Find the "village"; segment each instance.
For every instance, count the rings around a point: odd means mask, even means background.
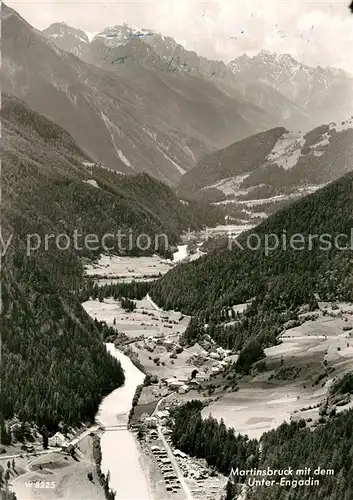
[[[174,375],[171,377],[162,377],[161,382],[172,390],[180,394],[184,394],[192,389],[198,389],[202,388],[202,382],[207,382],[213,377],[223,372],[228,365],[232,362],[231,352],[216,346],[214,342],[209,338],[205,339],[209,342],[209,352],[196,343],[191,349],[182,347],[177,341],[166,338],[162,335],[156,336],[150,336],[145,339],[142,345],[137,346],[138,349],[144,349],[152,353],[156,352],[161,355],[169,353],[169,359],[177,359],[178,355],[184,353],[187,357],[186,362],[191,371],[191,375]],[[162,363],[159,359],[155,364]]]
[[[206,403],[201,415],[206,419],[209,414],[218,419],[223,418],[226,424],[241,433],[257,438],[263,433],[279,425],[286,419],[297,418],[303,413],[302,408],[316,406],[316,414],[331,381],[328,376],[319,386],[312,386],[321,371],[325,353],[330,352],[330,363],[335,365],[339,373],[344,373],[349,360],[351,347],[347,347],[346,322],[350,321],[351,312],[345,304],[339,304],[335,315],[324,303],[313,318],[304,314],[297,334],[292,333],[290,326],[284,331],[279,345],[266,349],[266,369],[264,373],[255,371],[253,375],[236,381],[232,379],[229,368],[239,356],[218,346],[206,333],[194,346],[185,346],[182,339],[191,318],[177,311],[162,311],[148,296],[141,300],[136,300],[136,309],[131,312],[125,311],[118,301],[106,297],[103,302],[89,301],[83,305],[90,315],[125,333],[128,340],[123,344],[115,345],[149,375],[150,383],[144,385],[139,395],[131,426],[139,437],[142,455],[148,458],[147,468],[153,471],[153,478],[160,486],[160,498],[183,498],[181,490],[192,491],[192,498],[215,500],[217,493],[207,497],[207,485],[214,480],[206,464],[201,464],[193,458],[180,455],[180,450],[173,449],[169,439],[171,424],[170,408],[197,398]],[[300,364],[301,374],[294,380],[284,380],[280,378],[283,362],[289,371],[293,363]],[[244,310],[248,304],[239,304],[233,308],[235,314]],[[234,318],[230,316],[228,325],[232,324]],[[320,335],[321,331],[325,331],[325,336]]]
[[[143,414],[139,420],[139,424],[134,426],[144,457],[147,457],[149,462],[148,467],[154,477],[154,484],[162,498],[184,499],[215,500],[220,497],[227,479],[207,465],[206,461],[189,456],[173,446],[171,437],[173,420],[173,409],[182,403],[171,396],[175,393],[171,393],[160,401],[152,415]]]

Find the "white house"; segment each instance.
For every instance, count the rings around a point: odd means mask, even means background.
[[[162,410],[157,412],[156,411],[156,416],[160,419],[166,418],[169,417],[169,411],[164,410],[164,411]]]
[[[55,446],[59,447],[67,445],[66,444],[66,440],[64,436],[59,432],[56,433],[56,434],[48,439],[48,442],[49,446]]]
[[[175,378],[169,378],[171,379],[166,379],[166,381],[165,381],[168,386],[173,389],[177,389],[184,385],[184,382],[179,380]]]
[[[176,456],[182,458],[187,458],[187,454],[186,454],[183,452],[177,449],[176,448],[173,452],[174,456]]]
[[[209,375],[204,372],[198,372],[196,375],[196,381],[200,382],[201,381],[205,381],[209,380]]]
[[[184,394],[190,390],[189,386],[187,384],[183,384],[185,385],[180,386],[178,390],[178,393],[183,394]]]
[[[145,423],[148,428],[156,428],[157,426],[157,418],[150,416],[152,417],[148,417],[145,419]]]

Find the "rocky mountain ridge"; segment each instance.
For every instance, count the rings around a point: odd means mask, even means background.
[[[79,145],[94,161],[125,174],[146,172],[171,185],[175,185],[186,171],[194,165],[201,156],[257,131],[264,130],[276,124],[275,118],[242,98],[237,99],[228,95],[209,80],[196,75],[169,71],[168,64],[162,62],[162,68],[127,64],[129,53],[121,56],[98,42],[92,45],[91,57],[97,64],[89,63],[58,47],[64,43],[64,37],[49,38],[32,27],[12,9],[2,3],[2,63],[3,89],[23,100],[31,107],[67,130]],[[135,50],[137,55],[150,51],[151,57],[158,57],[147,45],[135,38],[125,50]],[[81,36],[75,32],[74,38],[81,44]]]
[[[143,63],[150,67],[159,63],[166,63],[169,71],[175,71],[198,75],[211,79],[218,87],[232,95],[241,96],[277,118],[279,125],[299,127],[308,130],[325,122],[343,120],[353,108],[353,77],[342,70],[329,67],[323,68],[319,66],[315,68],[298,61],[291,54],[277,54],[264,49],[252,58],[244,54],[227,64],[221,61],[210,60],[186,49],[172,38],[153,31],[123,24],[105,28],[93,38],[92,43],[86,46],[82,58],[99,65],[99,60],[92,55],[100,45],[110,50],[123,51],[129,47],[134,40],[153,49],[153,57],[145,59]],[[128,63],[141,64],[141,60],[133,56]],[[339,92],[341,99],[335,99]]]

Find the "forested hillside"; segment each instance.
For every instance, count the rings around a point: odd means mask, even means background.
[[[1,317],[2,343],[1,377],[2,381],[1,415],[6,419],[16,414],[22,420],[46,425],[48,429],[55,430],[60,422],[70,425],[93,419],[102,397],[123,382],[124,376],[120,366],[105,350],[99,325],[91,321],[80,305],[78,292],[82,284],[82,257],[94,258],[103,251],[100,247],[95,250],[85,247],[81,238],[79,245],[82,251],[74,246],[72,236],[75,229],[80,235],[94,234],[100,240],[105,233],[132,232],[134,239],[142,232],[151,235],[166,234],[170,245],[176,244],[183,229],[200,227],[208,221],[218,221],[218,211],[201,205],[182,203],[170,188],[144,174],[126,177],[94,165],[66,131],[28,108],[23,102],[4,94],[1,111],[3,151],[2,174],[2,236],[9,248],[3,248],[2,277],[2,300],[4,305]],[[54,239],[60,234],[69,236],[71,244],[60,249]],[[157,249],[153,246],[144,253],[169,253],[170,249],[163,246]],[[125,253],[136,254],[140,252],[134,243]],[[32,250],[28,251],[28,237],[32,244]],[[52,234],[52,238],[45,243],[45,236]]]
[[[353,158],[353,117],[348,118],[339,123],[324,124],[306,133],[277,127],[236,142],[225,148],[206,155],[190,170],[182,178],[179,184],[180,193],[190,192],[199,199],[212,201],[226,204],[229,211],[246,209],[254,211],[255,207],[263,211],[267,204],[273,204],[277,211],[279,198],[287,201],[300,198],[324,185],[337,179],[350,171]]]
[[[56,429],[59,423],[74,425],[86,421],[93,421],[102,397],[123,383],[124,377],[120,364],[106,351],[101,335],[95,324],[86,314],[73,294],[67,294],[57,286],[56,280],[35,264],[16,257],[16,263],[11,270],[6,270],[3,274],[2,296],[3,310],[1,318],[2,325],[2,362],[1,366],[2,396],[1,400],[3,417],[7,419],[16,414],[21,421],[28,422],[34,421],[39,426],[45,425],[50,430]]]
[[[213,225],[223,218],[222,211],[204,204],[181,202],[176,196],[172,189],[144,174],[128,177],[93,165],[82,150],[76,144],[66,131],[30,109],[22,102],[11,96],[3,95],[1,114],[3,127],[4,156],[3,167],[4,214],[3,223],[8,230],[14,232],[20,244],[25,245],[27,234],[38,233],[44,241],[44,234],[66,234],[71,238],[75,230],[82,235],[95,234],[99,240],[107,233],[115,234],[120,230],[122,234],[131,233],[132,245],[125,245],[125,254],[150,253],[170,254],[163,238],[158,239],[158,248],[154,244],[156,235],[166,235],[169,247],[176,244],[183,230],[199,228],[206,224]],[[48,250],[52,254],[49,260],[39,249],[35,254],[40,262],[57,262],[61,274],[74,275],[72,267],[80,265],[70,248],[64,252],[54,252],[53,238]],[[144,252],[136,247],[136,238],[141,232],[151,236],[153,246]],[[85,247],[78,252],[79,256],[93,257],[102,253],[102,245],[95,251]],[[106,241],[108,247],[115,246],[111,239]],[[81,269],[76,269],[78,275]]]
[[[177,408],[172,415],[174,419],[173,432],[171,436],[173,445],[188,454],[200,458],[205,458],[208,464],[215,467],[225,475],[229,475],[232,467],[246,468],[248,466],[256,467],[259,459],[259,443],[255,440],[249,440],[247,436],[236,435],[233,429],[227,429],[223,421],[219,422],[210,416],[206,419],[201,418],[201,411],[204,405],[201,401],[193,400]]]
[[[295,470],[307,467],[313,471],[319,467],[323,469],[333,469],[334,473],[326,475],[316,476],[312,473],[308,476],[319,480],[319,485],[307,486],[299,486],[295,488],[276,486],[270,488],[262,487],[256,487],[250,490],[246,500],[350,500],[353,496],[353,412],[350,410],[330,419],[326,424],[319,427],[313,431],[302,427],[302,423],[283,424],[279,428],[264,435],[261,440],[262,444],[262,452],[258,468],[262,469],[267,467],[281,469],[291,466]],[[237,497],[229,496],[233,500]],[[304,477],[297,477],[298,480]]]
[[[172,438],[174,445],[190,455],[206,459],[209,465],[215,466],[222,473],[230,476],[227,488],[227,500],[237,500],[242,484],[247,484],[251,475],[244,477],[232,473],[232,469],[247,470],[252,468],[260,470],[292,468],[295,472],[299,469],[310,468],[312,472],[305,479],[312,477],[319,480],[319,485],[290,487],[275,485],[268,487],[255,487],[247,488],[246,500],[351,500],[353,496],[353,410],[330,417],[327,423],[319,426],[314,431],[307,428],[304,421],[284,423],[277,429],[264,434],[260,440],[249,440],[247,436],[237,435],[222,422],[218,422],[211,417],[203,420],[201,416],[202,405],[201,401],[191,401],[177,409],[173,415],[174,419]],[[323,469],[333,469],[335,474],[315,476],[313,471],[319,467]],[[293,473],[292,479],[302,479],[304,478]],[[261,480],[265,475],[255,477]],[[276,476],[276,480],[280,480],[280,476]]]
[[[209,186],[222,179],[243,175],[247,174],[258,167],[268,155],[278,140],[287,130],[282,127],[278,127],[251,136],[234,143],[223,149],[206,155],[189,171],[182,177],[179,188],[181,192],[189,190],[194,193],[204,187]]]
[[[350,233],[353,220],[353,175],[349,174],[319,191],[295,203],[272,216],[250,232],[244,233],[238,238],[240,248],[233,242],[226,241],[219,247],[197,261],[177,267],[155,283],[151,291],[152,298],[159,305],[167,309],[175,309],[196,316],[186,332],[186,341],[195,340],[205,332],[204,323],[210,324],[206,333],[210,333],[219,343],[231,348],[240,348],[247,339],[258,338],[265,346],[273,343],[283,323],[293,316],[300,305],[309,303],[315,308],[316,294],[323,300],[352,300],[353,295],[350,241]],[[222,325],[228,318],[228,311],[233,305],[243,303],[252,299],[253,303],[239,320],[225,329]],[[302,235],[295,245],[290,245],[291,237],[298,234]],[[346,236],[338,239],[338,245],[334,245],[335,237],[342,233]],[[277,249],[273,250],[275,238],[276,234],[279,242]],[[265,242],[266,234],[268,239],[267,252]],[[287,244],[282,243],[285,235]],[[341,249],[348,244],[348,250]],[[318,235],[327,235],[320,239]]]

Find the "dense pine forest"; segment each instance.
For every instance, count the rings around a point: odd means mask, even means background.
[[[295,318],[299,307],[305,303],[313,310],[317,305],[317,296],[322,300],[337,300],[348,301],[353,299],[353,287],[350,249],[344,250],[319,243],[318,235],[329,235],[332,243],[337,235],[344,234],[347,238],[338,240],[340,245],[350,245],[350,237],[353,220],[353,174],[350,173],[332,184],[278,212],[251,231],[241,235],[238,239],[241,249],[234,243],[227,241],[199,260],[173,269],[153,285],[150,293],[154,301],[163,308],[178,310],[195,316],[186,333],[184,340],[188,343],[196,340],[205,333],[209,333],[220,345],[236,350],[240,349],[249,341],[255,338],[264,346],[274,344],[284,322]],[[294,234],[303,234],[304,244],[299,247],[281,244],[274,250],[265,251],[265,236],[276,234],[281,243],[285,234],[288,242]],[[229,312],[233,305],[253,301],[246,311],[231,325],[223,326],[229,319]],[[259,237],[261,244],[258,250],[250,250],[247,239],[251,233],[252,242]],[[273,242],[273,236],[268,236],[269,240]],[[206,332],[204,326],[207,322],[208,326]]]
[[[262,439],[262,450],[259,468],[269,467],[276,468],[285,468],[289,465],[294,469],[301,469],[309,466],[313,471],[318,467],[335,470],[333,475],[320,476],[320,482],[319,486],[291,488],[283,491],[283,487],[257,488],[249,493],[247,500],[271,500],[275,499],[292,500],[351,500],[353,496],[353,411],[350,410],[330,419],[326,424],[319,427],[313,431],[302,427],[301,423],[282,424],[279,428],[264,435]]]
[[[103,396],[123,383],[124,376],[120,365],[106,352],[103,341],[111,332],[91,320],[81,307],[80,294],[85,288],[83,276],[83,262],[98,257],[103,248],[92,250],[79,243],[82,250],[71,243],[68,248],[62,249],[55,244],[55,236],[62,234],[72,239],[73,232],[83,235],[95,234],[100,240],[104,234],[130,231],[133,235],[131,248],[127,248],[124,254],[157,253],[169,255],[170,249],[163,246],[142,251],[136,247],[136,235],[142,232],[149,235],[166,234],[169,246],[177,244],[182,230],[217,222],[220,212],[204,205],[181,202],[170,188],[144,174],[131,177],[121,175],[98,166],[78,147],[67,132],[11,96],[3,95],[1,111],[3,150],[2,175],[2,238],[10,243],[7,249],[3,248],[2,277],[2,300],[4,305],[1,317],[2,339],[2,361],[0,374],[2,382],[1,415],[4,429],[4,420],[16,415],[22,420],[46,426],[49,431],[55,431],[59,424],[77,425],[84,421],[92,421]],[[28,252],[28,237],[33,249]],[[54,235],[45,244],[46,235]]]
[[[33,275],[24,280],[22,268],[11,269],[13,273],[4,275],[2,290],[3,311],[2,318],[2,340],[3,344],[1,372],[2,388],[2,412],[6,420],[16,414],[21,421],[34,422],[39,426],[45,425],[50,430],[55,430],[59,423],[73,425],[86,421],[93,421],[102,397],[124,382],[124,376],[119,363],[106,352],[101,333],[94,323],[87,315],[73,294],[66,294],[38,268],[33,268]]]
[[[201,401],[193,400],[176,409],[172,415],[174,419],[173,432],[171,436],[173,444],[177,448],[192,456],[206,459],[209,465],[214,467],[221,472],[226,475],[230,474],[232,467],[239,467],[246,468],[251,466],[256,467],[259,457],[259,447],[256,440],[249,440],[247,436],[236,435],[233,429],[227,429],[223,421],[219,422],[210,416],[206,419],[202,419],[201,414],[204,405]]]
[[[140,281],[124,282],[101,285],[95,284],[93,279],[86,279],[79,294],[81,302],[91,299],[99,299],[100,301],[106,298],[114,297],[114,299],[125,298],[140,300],[148,294],[152,286],[152,281]]]
[[[260,440],[250,440],[247,436],[237,435],[234,430],[226,427],[222,421],[218,422],[211,417],[203,420],[200,415],[203,405],[200,401],[191,401],[176,409],[172,415],[174,420],[172,438],[173,443],[176,447],[193,456],[206,459],[209,465],[214,467],[225,475],[230,477],[227,487],[227,500],[236,500],[243,484],[247,485],[247,479],[234,474],[235,469],[248,470],[252,468],[261,470],[272,469],[303,469],[307,467],[314,471],[318,467],[335,470],[333,475],[320,476],[319,486],[299,486],[295,488],[281,486],[261,487],[252,487],[247,490],[246,500],[351,500],[353,496],[353,409],[329,418],[327,423],[311,430],[301,421],[282,424],[279,428],[264,434]]]
[[[95,258],[105,249],[99,244],[97,249],[83,245],[83,236],[95,234],[101,244],[104,235],[121,233],[129,236],[122,238],[120,246],[117,238],[107,237],[104,244],[114,252],[137,255],[158,253],[170,257],[172,246],[177,244],[183,230],[200,228],[206,225],[214,225],[224,218],[220,209],[196,202],[181,202],[172,189],[145,174],[125,176],[97,166],[84,167],[83,162],[90,161],[65,131],[42,116],[32,111],[25,104],[10,96],[4,95],[0,113],[3,127],[4,155],[3,176],[4,205],[3,224],[24,243],[28,234],[37,234],[41,237],[44,247],[45,235],[67,234],[73,242],[73,234],[83,235],[78,241],[70,266],[80,266],[77,257]],[[151,246],[143,250],[143,245],[137,245],[137,237],[141,234],[147,234],[152,240]],[[47,250],[55,250],[55,238],[50,238]],[[60,252],[68,256],[74,244],[66,250]],[[39,251],[35,251],[40,259],[44,259]]]

